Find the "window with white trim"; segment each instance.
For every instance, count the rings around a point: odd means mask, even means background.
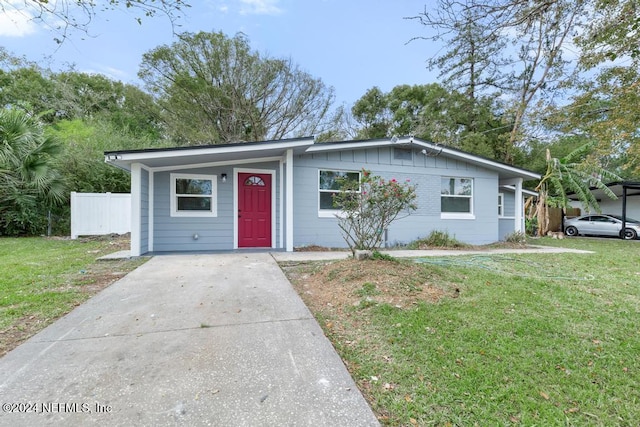
[[[319,190],[319,212],[320,216],[329,216],[333,217],[335,213],[339,212],[341,207],[334,204],[334,195],[341,192],[342,181],[345,179],[356,182],[360,182],[360,172],[328,170],[319,170],[319,182],[318,186]]]
[[[171,216],[208,217],[217,217],[217,175],[170,174],[171,186]]]
[[[498,215],[499,217],[503,217],[504,215],[504,193],[499,193],[498,196]]]
[[[467,178],[441,177],[441,212],[443,216],[456,217],[469,217],[473,215],[473,179]]]

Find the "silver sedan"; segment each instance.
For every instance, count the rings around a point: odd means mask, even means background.
[[[624,234],[624,239],[632,240],[637,238],[640,233],[640,222],[630,218],[626,217],[626,226],[623,234],[622,231],[622,217],[617,215],[599,214],[593,214],[589,215],[585,215],[569,219],[565,219],[564,223],[566,236],[589,235],[610,236],[623,237]]]

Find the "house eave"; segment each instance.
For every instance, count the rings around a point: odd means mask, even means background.
[[[514,177],[522,178],[526,180],[537,180],[541,179],[541,175],[537,173],[469,153],[449,147],[429,142],[412,137],[393,138],[359,141],[351,141],[332,143],[321,143],[315,144],[307,149],[307,153],[322,152],[380,147],[407,146],[413,145],[426,150],[425,154],[436,156],[443,154],[449,157],[471,163],[479,166],[499,171],[501,178]]]
[[[149,169],[186,166],[194,164],[241,161],[248,158],[270,158],[284,156],[287,150],[292,149],[294,155],[310,153],[365,149],[369,148],[401,146],[401,147],[414,146],[422,150],[426,155],[435,156],[443,155],[481,167],[497,171],[501,179],[520,178],[527,180],[537,180],[541,178],[540,174],[476,155],[452,148],[410,137],[397,137],[371,140],[315,143],[313,137],[282,140],[233,144],[134,150],[128,150],[108,151],[104,153],[106,162],[129,172],[132,164],[139,163]]]
[[[244,143],[187,147],[181,147],[150,149],[109,151],[105,152],[105,162],[130,172],[132,164],[139,163],[151,169],[194,164],[201,164],[211,162],[228,161],[226,162],[240,161],[247,158],[270,158],[284,156],[287,150],[291,149],[297,154],[304,152],[314,141],[313,137],[275,141],[268,141],[256,143]]]
[[[525,189],[522,189],[522,193],[527,196],[538,197],[538,192],[533,191]],[[512,192],[515,192],[516,190],[515,186],[509,185],[500,185],[500,188],[506,189]]]

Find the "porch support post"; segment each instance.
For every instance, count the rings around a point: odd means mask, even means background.
[[[131,166],[131,225],[130,248],[131,256],[141,256],[141,204],[142,178],[141,173],[142,169],[140,163],[133,163]]]
[[[153,253],[154,243],[154,215],[155,217],[154,208],[154,173],[152,170],[148,170],[148,251]]]
[[[525,229],[524,224],[524,213],[523,194],[522,190],[523,178],[517,178],[515,182],[515,218],[514,231],[524,233]]]
[[[279,217],[278,221],[279,225],[278,248],[282,249],[285,245],[284,240],[285,217],[284,210],[284,200],[285,196],[284,189],[284,159],[281,158],[279,162]]]
[[[293,201],[293,150],[289,148],[286,152],[286,252],[293,252],[293,216],[294,212]]]
[[[627,206],[627,188],[626,184],[623,183],[622,205],[622,229],[621,238],[623,239],[625,238],[625,234],[624,230],[626,229]]]

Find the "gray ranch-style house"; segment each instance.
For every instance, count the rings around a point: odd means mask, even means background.
[[[417,186],[417,210],[393,223],[385,233],[387,244],[404,243],[426,236],[433,230],[445,231],[459,240],[473,244],[485,244],[498,241],[514,231],[524,231],[523,198],[523,181],[541,179],[539,174],[457,150],[410,137],[325,143],[317,143],[310,137],[272,141],[172,148],[110,151],[105,153],[106,162],[130,172],[132,204],[131,256],[165,252],[231,250],[247,248],[267,248],[290,251],[303,246],[347,247],[337,224],[338,211],[332,205],[332,194],[338,191],[334,178],[342,176],[356,178],[363,168],[386,179],[408,180]]]

